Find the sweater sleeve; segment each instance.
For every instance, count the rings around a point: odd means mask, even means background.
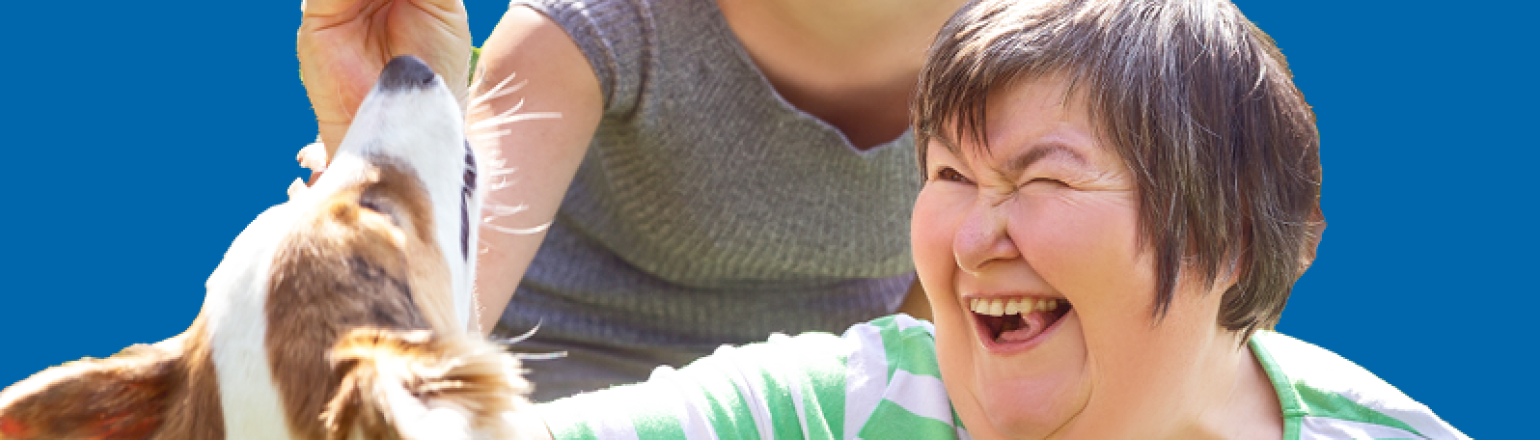
[[[908,362],[918,358],[922,364],[935,365],[929,325],[901,315],[854,326],[842,336],[814,333],[790,337],[775,335],[767,342],[737,347],[724,346],[712,354],[678,370],[667,367],[657,368],[647,382],[587,393],[541,405],[538,409],[557,439],[624,438],[798,438],[821,439],[846,438],[953,438],[959,433],[942,387],[933,367],[913,368]]]

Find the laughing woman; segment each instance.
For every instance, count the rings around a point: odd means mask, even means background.
[[[901,315],[854,326],[841,337],[824,334],[776,337],[765,343],[726,349],[679,370],[659,369],[648,382],[563,399],[539,409],[554,437],[683,438],[698,434],[726,437],[901,438],[1464,438],[1463,434],[1373,374],[1322,348],[1273,332],[1293,285],[1312,260],[1321,235],[1319,140],[1314,118],[1273,41],[1223,0],[1043,1],[986,0],[968,5],[946,24],[930,51],[913,112],[924,181],[911,221],[915,262],[934,314],[934,325]]]

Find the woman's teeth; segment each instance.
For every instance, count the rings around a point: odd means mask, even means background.
[[[1042,311],[1053,311],[1059,307],[1060,299],[1045,299],[1017,298],[1015,299],[971,299],[969,306],[971,311],[978,314],[998,317],[1008,315],[1012,315]]]

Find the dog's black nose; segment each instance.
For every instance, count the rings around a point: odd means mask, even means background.
[[[379,88],[384,91],[410,90],[424,88],[431,86],[435,78],[435,74],[426,64],[416,57],[411,55],[402,55],[394,58],[386,64],[378,81]]]

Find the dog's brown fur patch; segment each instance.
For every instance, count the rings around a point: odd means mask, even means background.
[[[357,185],[332,195],[311,216],[300,220],[292,233],[285,238],[275,256],[266,311],[268,323],[266,346],[271,370],[283,374],[274,378],[293,434],[296,438],[322,438],[325,430],[320,416],[344,377],[331,368],[325,355],[350,330],[362,327],[459,333],[449,304],[452,300],[447,265],[434,241],[432,213],[428,197],[414,175],[386,163],[373,170]]]
[[[512,438],[512,433],[496,429],[503,424],[499,416],[518,407],[529,387],[516,372],[519,364],[499,347],[466,334],[444,337],[428,331],[401,331],[361,328],[356,329],[339,341],[332,353],[333,366],[343,379],[324,416],[331,440],[345,439],[354,434],[373,439],[411,438],[412,434],[443,435],[425,414],[429,411],[456,411],[495,438]]]

